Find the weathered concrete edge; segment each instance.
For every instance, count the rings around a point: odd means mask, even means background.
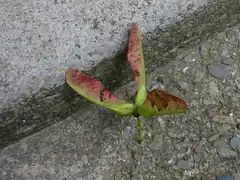
[[[143,38],[144,46],[144,52],[147,70],[151,71],[175,59],[175,48],[186,48],[198,45],[201,41],[218,32],[222,32],[226,28],[231,27],[240,22],[240,6],[239,0],[219,0],[217,1],[213,1],[206,6],[201,8],[192,14],[184,18],[184,20],[171,25],[164,30],[157,29]],[[25,101],[13,107],[10,107],[3,110],[0,115],[1,119],[0,130],[0,147],[1,149],[29,135],[39,131],[46,127],[64,119],[75,112],[87,106],[86,101],[75,93],[66,85],[62,85],[49,89],[42,89],[32,97],[26,97]],[[132,80],[132,72],[128,65],[125,53],[120,51],[112,60],[105,59],[97,66],[88,72],[86,72],[99,79],[110,89],[115,90]]]

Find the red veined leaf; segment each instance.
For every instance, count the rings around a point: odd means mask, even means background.
[[[66,75],[66,80],[69,85],[70,86],[77,92],[84,97],[90,101],[91,101],[106,108],[110,109],[114,111],[120,115],[131,115],[134,109],[134,105],[132,104],[126,103],[125,101],[118,99],[116,95],[115,95],[106,88],[104,86],[101,82],[91,77],[76,69],[70,68],[69,68]]]
[[[137,88],[142,85],[145,86],[145,73],[144,60],[142,47],[142,43],[138,26],[136,23],[132,23],[129,40],[128,51],[127,55],[128,59],[128,60],[133,71],[135,80],[137,85]]]
[[[124,102],[120,100],[112,93],[106,88],[104,86],[101,82],[91,77],[76,69],[70,68],[69,67],[67,74],[67,79],[68,83],[77,88],[81,93],[82,95],[100,102],[108,102],[113,103]]]

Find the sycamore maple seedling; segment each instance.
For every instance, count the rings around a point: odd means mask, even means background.
[[[66,74],[66,80],[70,87],[82,96],[90,101],[113,111],[117,114],[123,116],[132,116],[136,117],[139,133],[139,140],[141,144],[143,140],[143,124],[139,116],[148,117],[163,115],[180,114],[186,112],[187,106],[185,102],[181,99],[175,96],[171,95],[164,91],[160,90],[154,90],[147,92],[146,87],[146,81],[144,60],[142,48],[142,44],[139,30],[137,24],[133,23],[131,28],[127,57],[134,74],[135,79],[137,88],[137,92],[134,98],[134,104],[128,103],[124,101],[117,98],[114,94],[104,87],[104,85],[99,81],[95,79],[88,76],[82,72],[78,70],[73,68],[69,68]]]

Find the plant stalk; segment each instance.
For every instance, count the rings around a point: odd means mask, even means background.
[[[143,138],[143,123],[141,119],[140,119],[138,115],[137,119],[137,123],[139,134],[139,140],[140,144],[142,144]]]

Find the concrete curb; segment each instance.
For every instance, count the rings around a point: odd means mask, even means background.
[[[171,25],[164,30],[157,29],[143,38],[144,46],[144,55],[145,55],[147,71],[149,72],[174,60],[176,48],[186,48],[198,45],[202,40],[218,32],[222,32],[225,29],[233,26],[240,22],[240,10],[239,1],[235,0],[222,0],[209,3],[208,6],[200,8],[199,10],[191,15],[186,17],[181,21]],[[0,115],[1,119],[0,134],[0,148],[3,148],[23,138],[39,131],[55,123],[64,119],[82,108],[86,108],[89,104],[65,85],[61,85],[50,89],[42,89],[32,97],[27,97],[24,101],[13,107],[10,107],[3,109]],[[105,59],[93,69],[86,72],[99,79],[110,89],[115,90],[119,88],[124,84],[130,82],[132,79],[132,72],[128,65],[125,54],[123,52],[119,52],[112,60]]]

